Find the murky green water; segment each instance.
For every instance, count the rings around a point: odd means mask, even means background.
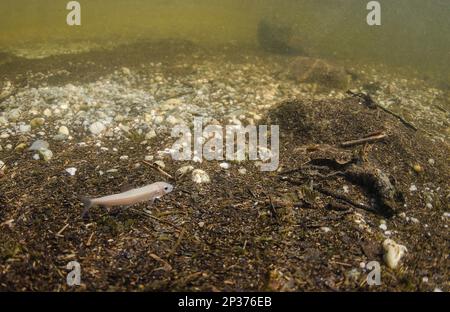
[[[80,1],[82,9],[82,27],[69,27],[66,23],[66,0],[2,0],[0,4],[0,46],[3,50],[30,43],[37,44],[64,44],[81,40],[98,40],[130,41],[140,38],[183,38],[207,45],[212,45],[233,43],[244,46],[257,46],[257,27],[261,19],[268,18],[290,26],[305,45],[317,54],[345,59],[372,61],[393,65],[409,66],[424,71],[437,73],[446,79],[450,70],[450,2],[446,0],[411,0],[381,1],[382,26],[369,27],[366,22],[368,0],[161,0],[98,0]]]

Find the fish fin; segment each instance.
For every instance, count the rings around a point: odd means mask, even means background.
[[[89,210],[92,206],[92,200],[86,197],[82,197],[81,200],[84,206],[84,209],[82,214],[82,218],[85,219],[89,214]]]

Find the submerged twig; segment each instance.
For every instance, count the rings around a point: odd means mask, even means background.
[[[341,147],[349,147],[362,144],[368,143],[372,143],[380,141],[387,137],[387,135],[383,133],[376,135],[354,140],[347,141],[340,144]]]
[[[144,160],[143,162],[142,160],[142,162],[150,167],[155,170],[156,170],[162,174],[170,179],[174,180],[174,177],[168,173],[158,166],[156,166]]]

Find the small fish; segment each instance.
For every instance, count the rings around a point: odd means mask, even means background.
[[[163,182],[158,182],[139,188],[130,190],[119,194],[116,194],[98,198],[81,198],[85,208],[82,215],[83,218],[86,217],[91,207],[99,205],[100,206],[109,207],[125,205],[131,205],[142,202],[148,201],[150,200],[152,204],[156,198],[157,199],[173,191],[173,185]]]

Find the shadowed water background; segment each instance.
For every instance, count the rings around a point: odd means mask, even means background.
[[[0,4],[0,46],[3,50],[26,44],[61,44],[82,40],[128,42],[140,39],[180,38],[196,42],[206,46],[232,43],[244,47],[257,47],[256,31],[259,21],[264,18],[274,19],[290,26],[316,53],[326,57],[333,56],[339,59],[362,61],[373,61],[389,65],[397,65],[409,67],[425,72],[432,72],[446,79],[450,70],[450,2],[442,0],[432,0],[428,1],[414,0],[380,1],[382,8],[382,25],[378,27],[369,27],[366,22],[368,0],[243,0],[153,0],[149,1],[139,0],[100,0],[80,1],[82,9],[82,27],[69,27],[66,23],[66,0],[3,0]]]

